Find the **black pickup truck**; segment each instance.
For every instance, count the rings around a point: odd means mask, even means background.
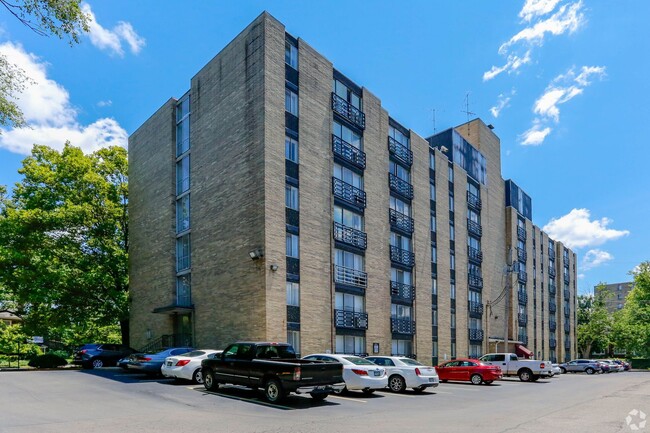
[[[342,364],[298,359],[292,346],[286,343],[252,342],[240,342],[230,345],[217,357],[203,360],[201,364],[205,389],[213,391],[221,384],[231,384],[244,386],[254,389],[263,388],[265,400],[275,403],[279,402],[290,392],[301,394],[309,393],[313,399],[319,401],[325,399],[331,392],[340,391],[345,387],[342,375]]]

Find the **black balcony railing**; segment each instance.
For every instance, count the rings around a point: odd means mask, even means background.
[[[557,322],[553,320],[550,320],[549,323],[549,330],[551,331],[555,331],[557,327]]]
[[[398,177],[391,173],[389,173],[389,188],[394,192],[410,200],[413,198],[413,186],[408,182]]]
[[[389,220],[392,227],[402,231],[411,234],[414,230],[414,220],[407,215],[399,212],[393,209],[389,209]]]
[[[527,272],[523,271],[518,271],[517,273],[518,281],[524,283],[526,283],[527,279]]]
[[[391,318],[391,332],[395,333],[404,334],[415,334],[415,322],[410,319],[396,318]]]
[[[365,129],[365,114],[357,108],[344,99],[340,97],[334,93],[332,93],[332,108],[334,112],[335,112],[352,123],[362,129]]]
[[[523,290],[518,290],[518,300],[519,304],[526,305],[527,303],[528,296],[526,292]]]
[[[390,258],[392,262],[398,263],[407,266],[411,267],[415,265],[415,254],[411,251],[400,248],[396,246],[390,245]]]
[[[394,139],[392,137],[388,137],[388,147],[391,155],[408,166],[412,165],[413,158],[413,154],[411,150],[407,147],[398,142]]]
[[[526,231],[524,227],[519,227],[518,225],[517,230],[517,236],[519,240],[525,241],[526,239]]]
[[[483,254],[482,253],[479,249],[469,246],[468,247],[468,257],[470,261],[474,262],[479,264],[482,263],[483,258]]]
[[[570,326],[569,322],[564,322],[564,330],[566,333],[570,332]]]
[[[527,252],[522,248],[517,248],[517,257],[520,262],[524,262],[524,264],[527,260]]]
[[[335,327],[340,328],[353,329],[364,330],[368,328],[368,313],[343,310],[334,310],[335,314]]]
[[[556,256],[555,250],[553,248],[549,248],[548,251],[548,256],[550,260],[554,260]]]
[[[335,156],[337,156],[343,160],[361,169],[365,169],[366,165],[366,154],[361,150],[348,143],[335,135],[332,135],[332,150]]]
[[[468,329],[468,337],[470,341],[483,341],[484,337],[484,331],[481,329]]]
[[[569,300],[570,298],[570,291],[568,289],[564,289],[563,291],[564,299]]]
[[[344,225],[334,221],[334,239],[352,246],[365,250],[367,247],[367,236],[365,232]]]
[[[548,269],[548,273],[550,278],[555,278],[556,274],[556,271],[554,266],[549,265]]]
[[[564,309],[564,314],[565,318],[569,318],[570,316],[570,311],[566,306]]]
[[[390,289],[391,297],[394,299],[410,302],[414,301],[415,295],[415,286],[407,284],[394,281],[390,281]]]
[[[482,203],[480,198],[476,195],[468,191],[467,192],[467,199],[468,207],[473,209],[477,211],[480,211],[482,207]]]
[[[569,267],[569,257],[565,255],[564,257],[563,255],[563,266],[567,268]]]
[[[299,323],[300,321],[300,308],[299,306],[287,305],[287,322]]]
[[[554,314],[557,310],[557,306],[555,302],[549,302],[549,313]]]
[[[518,334],[518,340],[525,346],[529,345],[528,344],[528,336],[525,334]]]
[[[549,338],[549,348],[551,349],[555,349],[557,345],[557,343],[556,339],[551,338],[550,340]]]
[[[468,274],[468,283],[469,287],[475,289],[482,290],[483,286],[483,279],[481,276],[473,274]]]
[[[367,273],[362,271],[337,265],[334,265],[334,279],[335,283],[337,283],[360,288],[367,288]]]
[[[473,301],[468,301],[468,309],[470,317],[477,318],[481,318],[483,314],[484,310],[484,307],[482,303]]]
[[[571,347],[570,340],[565,340],[564,345],[564,346],[566,350],[570,350]]]
[[[334,197],[361,209],[366,208],[366,192],[337,178],[333,177],[333,191]]]
[[[478,237],[482,237],[482,228],[480,224],[476,222],[469,219],[467,219],[467,224],[468,232]]]
[[[564,274],[563,279],[566,284],[568,284],[570,280],[570,279],[568,274]]]
[[[518,313],[518,324],[521,326],[526,326],[527,324],[527,314],[525,313]]]
[[[555,284],[550,284],[550,282],[548,287],[550,296],[555,296],[557,292],[557,288]]]

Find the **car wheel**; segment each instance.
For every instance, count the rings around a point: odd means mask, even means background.
[[[343,394],[348,392],[348,391],[347,387],[342,388],[344,389],[338,390],[337,390],[332,391],[336,394]]]
[[[364,395],[371,395],[376,391],[373,389],[366,389],[362,390],[362,392]]]
[[[567,372],[568,371],[564,368],[561,368],[561,372],[562,374],[566,374]]]
[[[318,402],[325,400],[328,396],[330,394],[326,393],[310,393],[311,397],[313,401]]]
[[[100,359],[98,358],[96,358],[92,360],[92,367],[95,368],[101,368],[104,366],[104,362]]]
[[[591,367],[588,367],[585,371],[586,373],[592,375],[590,374],[594,374],[595,370]]]
[[[406,387],[405,381],[403,377],[399,375],[394,375],[389,378],[388,383],[389,387],[392,392],[398,392],[400,393],[405,391]]]
[[[482,379],[481,375],[477,374],[473,374],[470,378],[471,383],[475,385],[480,385],[482,381]]]
[[[284,397],[284,391],[280,382],[276,379],[269,379],[266,383],[264,389],[264,396],[267,401],[271,403],[276,403],[281,401]]]
[[[531,381],[531,375],[532,377],[531,371],[527,369],[522,369],[518,374],[519,379],[523,382],[527,382]]]
[[[197,384],[202,384],[203,382],[203,375],[201,369],[199,368],[194,372],[192,377],[192,381]]]
[[[489,381],[484,381],[484,384],[489,385],[493,383],[493,380],[487,380]]]
[[[216,391],[217,390],[219,385],[218,384],[215,379],[214,374],[211,370],[207,370],[203,375],[203,381],[204,387],[208,390],[212,391]]]

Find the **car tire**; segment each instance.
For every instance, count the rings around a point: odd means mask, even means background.
[[[523,369],[518,372],[518,376],[521,382],[530,382],[532,378],[532,372],[528,369]]]
[[[589,367],[585,369],[585,373],[591,375],[595,373],[595,370],[591,367]]]
[[[334,390],[333,393],[336,394],[344,394],[348,392],[348,391],[347,387],[342,388],[344,389],[338,390]]]
[[[363,392],[362,393],[367,396],[371,395],[376,391],[373,389],[365,389],[361,391]]]
[[[481,384],[483,380],[480,374],[472,374],[470,378],[470,382],[474,385],[479,385]]]
[[[567,372],[567,370],[565,368],[561,367],[561,374],[566,374]]]
[[[202,368],[199,368],[195,370],[192,376],[192,382],[198,384],[202,384],[203,382],[203,375],[201,369]]]
[[[92,369],[93,368],[102,368],[104,365],[103,359],[95,358],[91,360]]]
[[[493,383],[493,380],[489,380],[482,382],[487,385],[489,385]]]
[[[277,403],[283,400],[285,396],[285,393],[279,380],[272,378],[267,381],[264,387],[264,397],[267,402],[272,403]]]
[[[310,393],[311,397],[314,402],[320,402],[325,400],[329,395],[329,393]]]
[[[208,370],[203,373],[203,384],[206,389],[210,391],[215,391],[217,390],[219,385],[216,381],[214,374],[211,370]]]
[[[398,375],[391,375],[388,380],[388,384],[390,391],[400,393],[404,392],[406,388],[406,384],[404,379],[402,376]]]
[[[539,380],[540,378],[540,376],[538,375],[534,375],[531,377],[531,381],[535,382]]]

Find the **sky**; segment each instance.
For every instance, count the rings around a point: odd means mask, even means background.
[[[83,4],[84,11],[93,17],[90,30],[75,47],[55,37],[41,37],[21,24],[4,9],[0,10],[0,52],[32,78],[18,101],[31,128],[0,128],[0,185],[11,186],[21,178],[17,171],[34,142],[60,149],[67,140],[89,152],[106,145],[127,146],[128,137],[170,97],[181,97],[189,88],[191,77],[265,9],[284,24],[290,34],[303,39],[332,62],[338,70],[379,97],[391,116],[424,137],[457,125],[477,116],[493,126],[502,143],[502,177],[513,180],[532,198],[534,223],[578,253],[579,293],[589,293],[595,284],[631,281],[630,271],[642,261],[650,260],[649,239],[650,189],[644,160],[650,162],[645,125],[650,117],[650,25],[650,1],[629,0],[613,3],[600,0],[424,1],[231,1],[183,3],[169,0],[117,1],[90,1]]]

